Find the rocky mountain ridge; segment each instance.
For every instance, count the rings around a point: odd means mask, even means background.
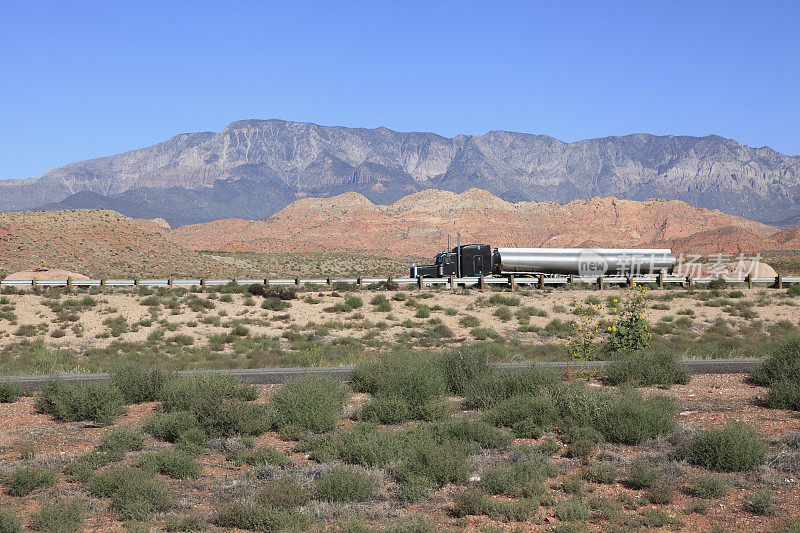
[[[549,136],[497,131],[478,136],[464,135],[448,138],[431,133],[402,133],[383,128],[372,129],[333,127],[277,120],[246,120],[232,123],[221,132],[186,133],[154,146],[72,164],[49,171],[39,178],[0,181],[0,210],[87,208],[110,208],[135,218],[163,218],[172,226],[228,218],[260,219],[275,213],[298,198],[331,196],[355,191],[377,204],[390,204],[414,192],[434,188],[460,193],[472,188],[482,188],[507,201],[568,201],[603,196],[640,200],[656,197],[682,200],[692,205],[761,220],[775,220],[800,215],[800,157],[783,155],[767,147],[754,148],[718,136],[696,137],[635,134],[565,143]]]

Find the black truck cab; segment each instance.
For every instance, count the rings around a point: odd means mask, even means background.
[[[492,251],[489,244],[471,244],[456,247],[449,251],[443,251],[436,254],[434,265],[416,265],[411,267],[410,277],[422,276],[427,277],[473,277],[492,274]]]

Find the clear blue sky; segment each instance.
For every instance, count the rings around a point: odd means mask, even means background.
[[[183,131],[219,131],[235,119],[272,118],[361,127],[385,126],[398,131],[432,131],[448,136],[499,129],[551,135],[566,141],[636,132],[695,135],[718,134],[755,146],[768,145],[786,154],[800,154],[800,4],[796,1],[493,2],[306,2],[58,1],[0,1],[0,178],[39,176],[48,169],[71,162],[155,144]]]

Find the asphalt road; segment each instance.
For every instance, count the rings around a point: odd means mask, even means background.
[[[215,370],[207,371],[182,371],[178,374],[187,375],[205,373],[217,373],[235,376],[246,382],[258,384],[279,384],[295,377],[313,374],[330,376],[345,381],[349,380],[353,366],[338,366],[336,367],[306,367],[284,368]],[[715,359],[711,360],[683,360],[683,365],[693,374],[723,374],[748,373],[760,363],[761,359]],[[562,370],[569,368],[600,368],[607,362],[603,361],[591,361],[587,362],[553,362],[531,363],[501,363],[494,365],[501,369],[518,370],[534,365],[538,367]],[[17,376],[0,376],[0,382],[11,382],[21,384],[26,390],[37,390],[42,388],[48,380],[56,376],[42,375],[19,375]],[[61,380],[72,383],[87,383],[108,380],[110,373],[78,373],[76,374],[61,374],[55,375]]]

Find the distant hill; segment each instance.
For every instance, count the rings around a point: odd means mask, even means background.
[[[238,252],[342,251],[408,258],[429,257],[446,247],[447,237],[461,231],[463,243],[485,243],[502,247],[673,247],[676,252],[714,253],[782,249],[784,244],[769,237],[779,232],[777,228],[717,211],[695,208],[681,201],[650,200],[642,202],[611,197],[572,201],[566,204],[547,202],[507,202],[485,191],[471,189],[461,194],[438,190],[428,190],[412,194],[387,206],[375,204],[360,194],[350,193],[327,199],[310,198],[297,201],[265,220],[252,221],[233,219],[190,225],[163,231],[166,238],[190,249]],[[793,241],[787,232],[786,243]]]
[[[1,210],[88,208],[108,208],[136,218],[164,218],[172,226],[229,218],[257,219],[267,217],[302,197],[328,197],[355,191],[377,204],[388,204],[425,189],[440,189],[460,193],[472,188],[484,189],[507,201],[568,201],[604,196],[641,200],[655,197],[682,200],[694,206],[710,208],[753,219],[771,221],[800,215],[800,157],[783,155],[767,147],[755,148],[719,136],[695,137],[638,134],[565,143],[547,136],[497,131],[478,136],[460,135],[451,139],[430,133],[400,133],[385,128],[367,129],[323,126],[277,120],[247,120],[232,123],[221,132],[186,133],[154,146],[56,168],[35,179],[0,181],[0,206]]]
[[[201,274],[214,275],[231,275],[232,269],[169,241],[159,233],[145,229],[138,223],[115,212],[96,210],[76,210],[72,211],[44,212],[0,213],[0,269],[8,273],[40,267],[65,269],[90,276],[120,276],[125,277],[148,276],[160,277]]]

